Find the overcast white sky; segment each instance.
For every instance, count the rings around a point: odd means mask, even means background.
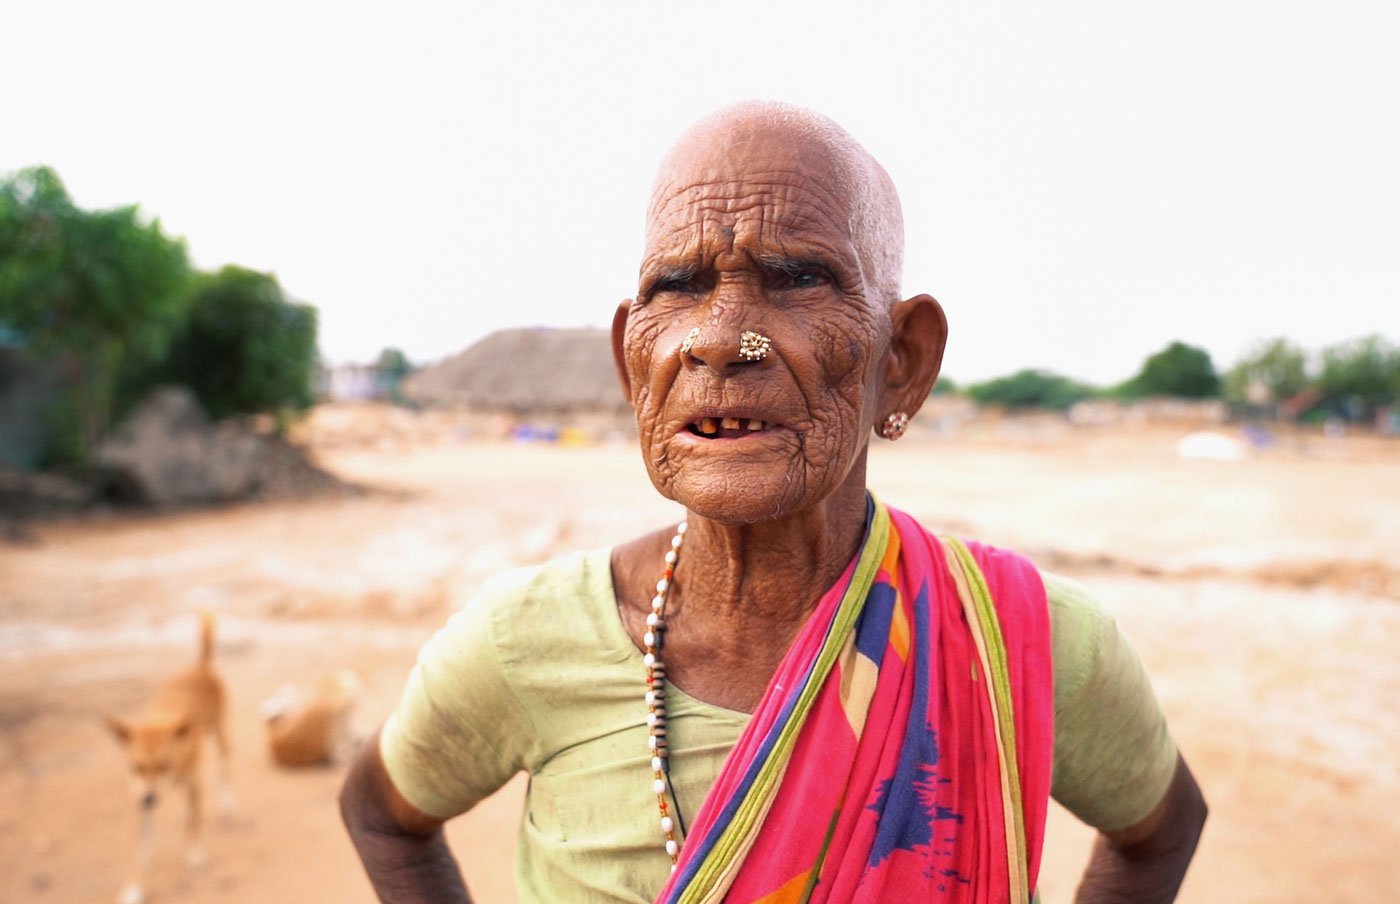
[[[658,157],[689,121],[730,101],[759,96],[805,104],[836,118],[886,165],[901,193],[907,223],[906,292],[930,291],[946,305],[952,330],[944,373],[967,381],[1035,365],[1103,383],[1131,376],[1146,355],[1177,338],[1206,346],[1223,368],[1259,337],[1285,334],[1311,348],[1373,331],[1400,338],[1400,6],[1389,2],[936,2],[902,5],[806,2],[384,3],[78,3],[18,0],[0,18],[0,173],[43,161],[56,168],[83,206],[136,203],[186,241],[200,267],[234,263],[276,273],[287,291],[321,310],[321,349],[331,361],[368,360],[395,345],[419,363],[445,356],[504,325],[607,325],[617,301],[634,289],[645,192]]]

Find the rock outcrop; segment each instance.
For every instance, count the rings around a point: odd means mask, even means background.
[[[345,485],[310,462],[300,450],[273,433],[256,430],[244,418],[212,423],[188,388],[163,386],[147,396],[97,449],[96,463],[118,495],[160,507],[301,496],[346,489]]]

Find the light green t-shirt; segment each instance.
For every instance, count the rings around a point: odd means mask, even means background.
[[[662,850],[647,744],[642,656],[621,624],[611,577],[610,550],[602,549],[507,573],[492,580],[422,648],[401,700],[380,734],[381,753],[392,781],[407,800],[426,813],[446,819],[466,811],[522,770],[531,776],[517,850],[516,885],[524,904],[650,902],[668,877],[669,861]],[[1174,768],[1177,752],[1138,659],[1100,607],[1075,582],[1043,574],[1051,608],[1055,693],[1054,797],[1087,823],[1105,830],[1138,822],[1162,798]],[[671,777],[682,817],[691,820],[750,716],[696,700],[672,685],[667,700]]]

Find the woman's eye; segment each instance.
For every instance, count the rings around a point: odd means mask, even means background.
[[[673,271],[661,277],[654,283],[650,294],[654,295],[671,293],[676,294],[696,294],[704,291],[703,277],[698,274],[687,269]]]
[[[828,280],[826,274],[820,270],[803,270],[783,271],[778,281],[781,287],[791,289],[804,289],[817,287],[826,284]]]

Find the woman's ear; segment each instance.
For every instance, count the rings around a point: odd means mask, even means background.
[[[921,294],[897,303],[891,310],[891,337],[879,411],[875,412],[877,425],[889,414],[900,411],[913,417],[931,392],[939,374],[948,332],[947,321],[942,307],[932,296]]]
[[[611,344],[615,367],[624,397],[631,408],[632,398],[630,379],[628,375],[624,350],[624,342],[627,319],[633,299],[624,299],[619,305],[614,316],[611,329]]]

